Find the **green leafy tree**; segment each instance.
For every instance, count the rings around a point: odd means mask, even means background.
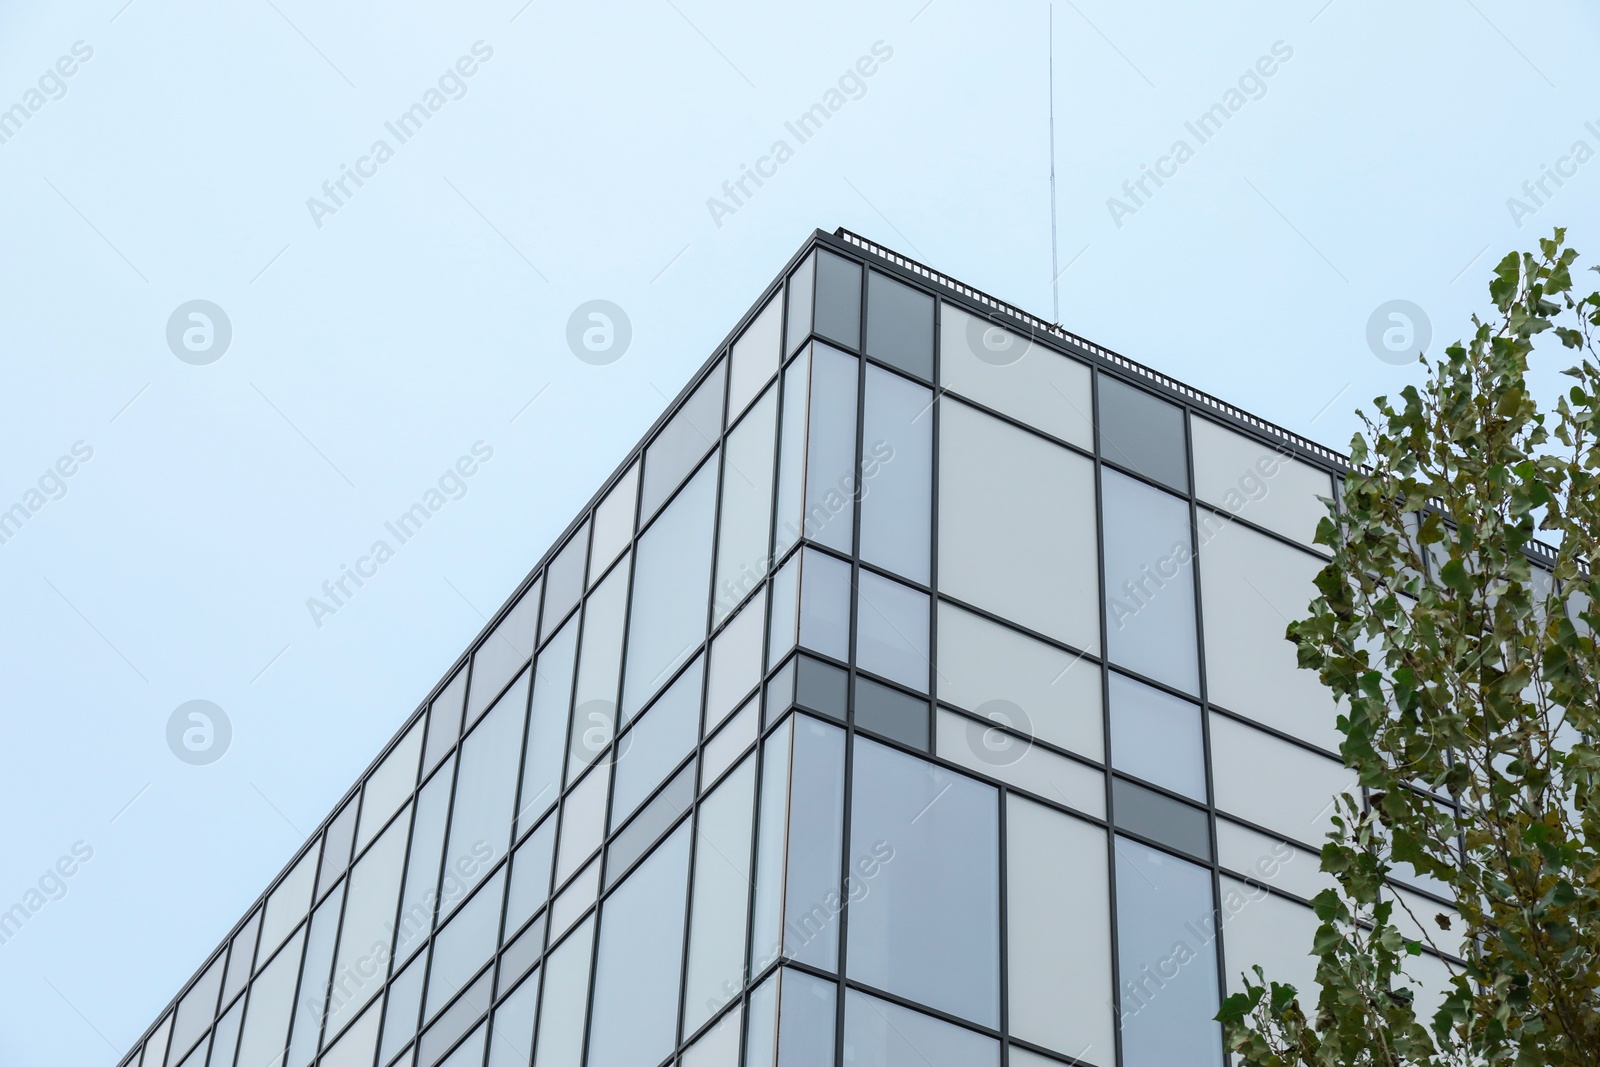
[[[1352,468],[1316,537],[1331,553],[1308,617],[1288,626],[1299,657],[1340,699],[1341,755],[1362,789],[1341,798],[1320,862],[1336,885],[1314,898],[1317,1000],[1252,968],[1218,1015],[1236,1062],[1251,1067],[1290,1065],[1600,1065],[1600,651],[1593,633],[1600,628],[1600,452],[1595,328],[1600,327],[1600,294],[1575,295],[1572,272],[1576,256],[1559,228],[1535,253],[1509,254],[1497,266],[1489,289],[1496,313],[1426,369],[1426,381],[1376,403],[1351,445]],[[1547,360],[1555,341],[1578,354],[1565,395],[1542,411],[1527,383],[1536,343]],[[1447,886],[1454,904],[1412,914],[1386,881],[1405,864]],[[1426,995],[1415,965],[1425,945],[1451,958],[1445,995]]]

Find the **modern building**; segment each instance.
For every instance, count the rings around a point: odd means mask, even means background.
[[[1283,638],[1286,622],[1304,612],[1321,559],[1311,536],[1342,466],[1341,457],[847,232],[813,235],[132,1053],[124,1067],[835,1067],[1206,1067],[1223,1064],[1218,999],[1251,963],[1308,988],[1319,849],[1334,794],[1351,784],[1335,753],[1334,704]],[[1425,913],[1432,887],[1420,881],[1399,891]]]

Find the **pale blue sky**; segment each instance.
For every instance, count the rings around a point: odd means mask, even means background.
[[[0,951],[0,1064],[112,1064],[209,953],[809,232],[844,225],[1039,314],[1050,314],[1045,2],[768,5],[672,0],[577,5],[501,0],[448,4],[63,0],[0,6],[0,106],[41,104],[0,148],[0,511],[19,501],[78,441],[93,454],[0,550],[0,676],[4,683],[0,910],[12,905],[80,841],[93,855]],[[1436,348],[1461,334],[1497,256],[1563,223],[1580,249],[1600,246],[1600,162],[1587,161],[1519,228],[1506,202],[1581,141],[1600,150],[1596,11],[1569,0],[1532,9],[1503,0],[1306,0],[1188,5],[1061,0],[1055,14],[1062,321],[1069,329],[1326,444],[1346,444],[1356,403],[1416,378],[1368,351],[1366,320],[1380,302],[1408,298],[1432,315]],[[319,629],[304,603],[478,441],[493,449],[465,489]],[[564,343],[572,309],[599,297],[623,306],[634,327],[630,351],[609,367],[580,363]],[[216,702],[232,720],[232,745],[221,762],[193,767],[172,756],[164,732],[174,708],[195,698]],[[219,362],[191,366],[166,347],[167,318],[190,299],[215,301],[232,320],[232,344]],[[384,130],[477,44],[486,57],[417,135],[400,145]],[[878,44],[891,54],[804,145],[784,129]],[[794,155],[733,214],[715,219],[706,202],[784,138]],[[1184,139],[1194,152],[1133,214],[1114,220],[1106,202]],[[1186,128],[1277,47],[1280,62],[1204,145]],[[320,221],[306,205],[382,137],[395,154]]]

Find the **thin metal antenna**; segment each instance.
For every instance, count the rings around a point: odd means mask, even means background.
[[[1049,4],[1049,134],[1051,231],[1053,322],[1060,324],[1058,269],[1056,190],[1054,123],[1053,58],[1053,4]]]

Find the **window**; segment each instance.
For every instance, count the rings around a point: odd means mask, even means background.
[[[817,334],[853,349],[860,349],[862,267],[860,263],[820,250],[816,255],[816,288],[814,329]]]
[[[395,822],[353,867],[333,973],[327,1028],[329,1035],[335,1034],[380,992],[387,973],[394,928],[395,909],[399,899],[409,831],[409,819],[403,818]]]
[[[305,956],[292,1024],[286,1067],[307,1067],[317,1052],[323,1015],[326,1009],[330,975],[340,919],[342,892],[332,894],[314,910],[306,940]]]
[[[601,764],[568,793],[562,804],[561,828],[556,867],[556,884],[560,886],[599,846],[604,837],[609,765]]]
[[[1089,367],[1035,344],[1032,339],[967,313],[945,301],[940,311],[941,379],[947,389],[1085,450],[1093,447],[1091,381]]]
[[[594,934],[592,918],[584,923],[571,937],[552,952],[544,966],[543,1001],[539,1020],[535,1056],[540,1067],[581,1067],[583,1043],[586,1027],[586,1007]]]
[[[697,662],[676,680],[621,738],[614,757],[615,777],[610,824],[613,830],[625,822],[644,798],[676,768],[695,746],[698,739],[702,673]]]
[[[184,995],[176,1011],[170,1044],[174,1061],[190,1049],[210,1026],[216,1014],[218,996],[223,978],[224,962],[219,955]]]
[[[925,693],[928,687],[929,598],[925,593],[862,569],[858,579],[857,662],[860,668]]]
[[[805,536],[847,555],[853,550],[855,504],[860,487],[856,456],[856,421],[859,359],[817,342],[811,347],[811,368],[809,427],[803,525]]]
[[[736,1005],[709,1030],[696,1039],[684,1052],[680,1061],[681,1067],[740,1067],[740,1042],[743,1025],[742,1006]]]
[[[759,682],[762,674],[762,644],[767,600],[761,592],[731,621],[712,643],[706,707],[706,731],[714,730]]]
[[[793,353],[811,332],[814,301],[816,264],[817,254],[813,253],[804,260],[791,276],[788,282],[788,311],[784,353]]]
[[[427,953],[423,953],[391,982],[388,991],[380,1050],[379,1063],[387,1064],[399,1050],[417,1034],[424,982],[428,960]]]
[[[469,729],[529,660],[535,644],[540,588],[537,581],[512,608],[473,654],[467,706],[466,724]]]
[[[1198,693],[1195,596],[1189,503],[1106,467],[1102,480],[1108,655],[1111,661],[1189,693]]]
[[[451,749],[460,736],[468,670],[464,668],[456,673],[433,701],[429,712],[422,771],[424,778]]]
[[[614,738],[618,724],[617,705],[628,592],[628,564],[625,559],[590,595],[585,605],[571,726],[568,739],[569,750],[568,779],[575,778]]]
[[[424,722],[416,722],[383,759],[365,782],[355,851],[359,854],[384,826],[397,809],[409,798],[417,783],[418,766]]]
[[[589,539],[589,524],[584,522],[546,569],[544,602],[541,619],[541,639],[546,641],[578,603],[584,589]]]
[[[321,1067],[370,1067],[375,1053],[379,1034],[380,1010],[376,1008],[369,1011],[324,1054],[319,1062]],[[335,1032],[330,1021],[328,1032],[331,1037]]]
[[[421,945],[432,928],[440,884],[441,859],[446,830],[454,765],[453,759],[423,787],[417,797],[405,883],[396,935],[395,960],[402,964]]]
[[[1296,894],[1308,900],[1324,889],[1336,887],[1336,880],[1320,871],[1320,857],[1316,852],[1296,847],[1273,836],[1265,835],[1237,824],[1226,818],[1217,818],[1216,823],[1218,862],[1225,869]]]
[[[1319,497],[1332,497],[1332,480],[1327,473],[1289,456],[1285,447],[1282,451],[1198,417],[1191,418],[1196,498],[1311,547],[1318,522],[1328,513]]]
[[[801,554],[799,645],[843,661],[848,659],[851,598],[851,565],[816,550],[806,549]],[[776,646],[774,652],[781,655],[782,646]]]
[[[861,464],[861,559],[926,585],[929,581],[932,468],[933,397],[930,391],[871,365],[866,368],[863,449]]]
[[[939,708],[936,718],[936,751],[940,757],[958,763],[974,772],[1096,817],[1105,816],[1104,779],[1102,773],[1031,743],[1029,736],[1001,728],[1007,725],[1004,711],[992,706],[985,719],[976,719]]]
[[[262,929],[258,966],[264,962],[308,912],[318,858],[319,840],[314,840],[293,868],[274,889],[267,901]]]
[[[522,984],[496,1007],[490,1028],[490,1042],[488,1067],[527,1067],[532,1062],[534,1025],[538,1003],[539,983],[536,977]],[[501,990],[506,984],[502,977]]]
[[[348,866],[351,856],[358,805],[354,799],[346,802],[330,822],[324,834],[323,855],[318,877],[316,898],[320,899],[344,873]]]
[[[1139,388],[1103,374],[1099,376],[1099,444],[1102,458],[1119,466],[1186,494],[1189,487],[1184,410]]]
[[[931,380],[933,376],[934,297],[875,271],[868,271],[867,354],[924,380]]]
[[[694,895],[690,921],[683,1031],[691,1033],[741,992],[751,872],[750,864],[756,761],[750,757],[704,800],[699,808],[693,879]]]
[[[1218,809],[1284,835],[1290,840],[1318,846],[1329,826],[1337,793],[1355,788],[1355,773],[1333,758],[1324,757],[1214,712],[1210,718],[1214,790]]]
[[[1273,895],[1265,890],[1223,875],[1221,884],[1227,979],[1230,992],[1243,992],[1242,975],[1258,964],[1269,980],[1293,984],[1300,992],[1302,1004],[1315,1004],[1320,993],[1320,985],[1315,981],[1316,959],[1308,953],[1319,921],[1311,909]]]
[[[552,818],[547,820],[516,849],[512,862],[505,925],[508,935],[516,932],[549,898],[554,845],[557,820]]]
[[[768,546],[771,528],[777,401],[777,389],[769,390],[739,425],[730,434],[725,448],[714,593],[714,622],[719,622],[735,609],[762,580],[768,569]]]
[[[1204,803],[1207,797],[1201,713],[1198,706],[1115,672],[1111,672],[1109,684],[1112,765],[1117,769]]]
[[[249,918],[234,937],[231,945],[226,974],[221,995],[221,1002],[225,1007],[242,990],[251,973],[257,938],[261,927],[262,912],[258,908]]]
[[[504,867],[440,929],[435,939],[429,976],[425,1017],[431,1017],[472,979],[493,955],[497,942],[505,882]]]
[[[640,515],[640,526],[645,525],[665,501],[713,447],[721,435],[725,384],[726,362],[721,362],[712,370],[647,448],[645,453]]]
[[[1099,646],[1097,551],[1092,462],[959,403],[944,402],[940,429],[939,590],[1093,654]]]
[[[994,1039],[890,1002],[853,990],[847,990],[845,999],[844,1064],[863,1067],[999,1067],[999,1043]]]
[[[300,968],[304,934],[303,929],[295,934],[285,949],[262,970],[250,987],[236,1067],[270,1067],[281,1062]]]
[[[1209,861],[1212,855],[1209,820],[1205,811],[1128,780],[1117,778],[1113,780],[1113,806],[1114,820],[1117,827],[1204,861]]]
[[[505,854],[512,831],[520,756],[523,746],[523,725],[528,705],[529,671],[525,671],[462,744],[459,765],[459,779],[453,804],[448,853],[452,858],[473,857],[472,874],[463,874],[463,893],[477,884],[488,871],[489,866]]]
[[[780,292],[757,314],[732,348],[730,364],[729,403],[729,422],[733,421],[776,374],[779,367],[783,302]]]
[[[857,676],[853,704],[854,720],[858,728],[870,731],[924,751],[929,750],[929,708],[927,702],[873,681],[865,676]]]
[[[634,463],[622,476],[595,510],[588,583],[591,587],[603,576],[607,568],[627,547],[633,537],[639,485],[639,463]]]
[[[688,813],[694,804],[696,768],[695,760],[691,759],[643,807],[611,841],[606,853],[605,887],[608,891],[617,882],[628,876],[633,865]]]
[[[855,743],[851,837],[851,871],[871,888],[851,904],[847,973],[856,980],[986,1026],[999,1025],[999,894],[998,803],[996,789],[858,736]]]

